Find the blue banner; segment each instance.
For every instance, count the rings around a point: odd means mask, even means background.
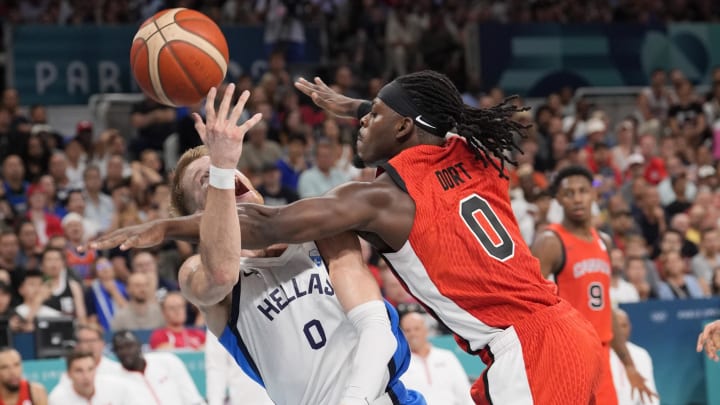
[[[99,26],[83,26],[75,27],[30,25],[14,27],[12,31],[11,68],[12,84],[21,94],[23,104],[29,105],[36,103],[54,105],[86,104],[90,95],[98,93],[113,93],[140,92],[131,73],[129,60],[130,48],[138,26],[103,27]],[[232,80],[244,71],[258,78],[267,68],[267,50],[263,41],[263,27],[221,27],[228,42],[230,61],[228,74]],[[306,32],[305,62],[316,62],[320,60],[319,30],[308,28]]]
[[[708,403],[705,378],[704,355],[696,352],[697,337],[702,330],[705,321],[709,319],[720,318],[720,298],[697,300],[653,301],[637,304],[622,305],[623,309],[627,312],[632,324],[632,334],[630,340],[648,351],[653,359],[656,384],[663,405],[687,405]]]
[[[656,68],[669,69],[680,68],[693,83],[708,83],[711,70],[720,64],[720,49],[715,45],[720,38],[720,24],[672,24],[665,26],[650,26],[635,24],[585,24],[581,25],[537,24],[480,24],[479,31],[481,77],[486,87],[499,86],[509,93],[541,97],[558,90],[564,86],[644,86],[648,84],[651,72]]]

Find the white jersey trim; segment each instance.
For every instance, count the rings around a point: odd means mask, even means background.
[[[423,264],[414,251],[408,240],[397,252],[383,254],[389,262],[397,275],[405,284],[412,295],[428,308],[432,310],[440,320],[457,335],[468,342],[470,350],[474,352],[485,348],[494,337],[503,332],[503,329],[492,327],[484,323],[459,306],[453,301],[442,294],[430,278]]]

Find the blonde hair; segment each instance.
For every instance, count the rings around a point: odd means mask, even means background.
[[[187,168],[192,162],[204,156],[207,156],[209,152],[205,145],[200,145],[184,152],[178,160],[170,186],[171,188],[171,193],[170,214],[173,216],[184,216],[192,214],[186,200],[186,196],[182,186],[182,179]]]

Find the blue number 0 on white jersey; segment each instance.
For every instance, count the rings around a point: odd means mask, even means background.
[[[278,257],[264,258],[247,258],[243,260],[241,278],[233,290],[230,320],[219,340],[232,355],[241,368],[254,380],[265,387],[271,399],[278,405],[309,405],[338,404],[348,381],[357,342],[357,335],[353,326],[347,319],[330,283],[328,272],[313,242],[290,246]],[[409,347],[399,328],[399,316],[393,307],[385,302],[398,346],[388,366],[386,393],[374,403],[421,405],[426,403],[420,394],[405,389],[399,378],[407,369],[410,359]]]

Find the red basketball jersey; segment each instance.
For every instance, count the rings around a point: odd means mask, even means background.
[[[21,380],[17,400],[15,404],[5,404],[0,397],[0,405],[33,405],[30,389],[30,385],[29,381],[25,380]]]
[[[602,342],[607,344],[612,338],[612,309],[609,295],[611,275],[611,268],[607,247],[595,229],[591,230],[593,237],[591,241],[579,238],[571,233],[560,224],[552,224],[547,227],[558,236],[562,242],[564,254],[564,261],[561,269],[555,275],[559,295],[569,302],[593,324]]]
[[[405,150],[389,161],[383,168],[396,184],[414,200],[416,208],[413,225],[407,243],[397,252],[383,254],[409,292],[454,333],[466,350],[473,352],[484,349],[494,336],[515,323],[539,310],[558,303],[554,285],[542,277],[538,261],[523,240],[511,207],[508,181],[502,178],[492,165],[486,166],[475,158],[463,138],[452,136],[443,146],[421,145]]]

